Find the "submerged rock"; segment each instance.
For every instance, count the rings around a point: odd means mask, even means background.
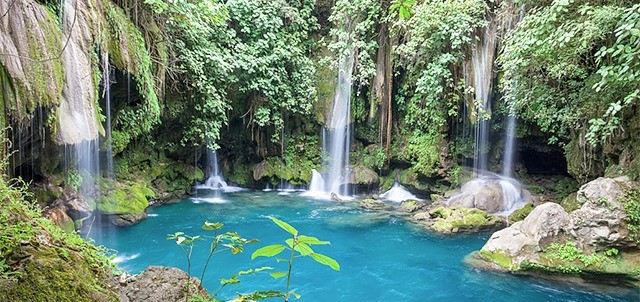
[[[207,295],[206,291],[202,286],[200,280],[194,277],[190,278],[187,273],[177,268],[172,267],[150,266],[145,271],[138,275],[129,277],[119,281],[121,287],[121,300],[131,302],[162,302],[187,301],[187,295],[197,294],[206,297]]]
[[[463,232],[468,233],[498,229],[504,227],[505,223],[501,217],[490,215],[482,210],[463,207],[439,207],[427,212],[420,212],[412,216],[411,220],[431,231],[444,234],[457,233]]]
[[[640,207],[638,196],[638,184],[624,177],[613,179],[599,178],[581,187],[577,195],[583,204],[580,209],[567,213],[563,207],[555,203],[546,203],[535,207],[525,219],[505,229],[495,232],[479,252],[472,256],[481,262],[473,262],[476,266],[522,273],[539,274],[571,275],[586,280],[597,280],[601,283],[603,278],[619,285],[640,287],[640,254],[638,249],[639,237],[637,233],[637,221],[628,217],[627,208],[631,211]]]

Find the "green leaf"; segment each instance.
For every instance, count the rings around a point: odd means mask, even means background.
[[[261,256],[266,257],[271,257],[277,255],[282,252],[285,248],[285,246],[280,244],[273,244],[275,245],[271,245],[263,247],[257,250],[253,253],[252,252],[251,258],[252,260],[256,258]]]
[[[299,235],[298,238],[298,242],[301,243],[305,243],[311,245],[326,245],[331,243],[328,241],[320,241],[318,238],[309,236],[301,235]]]
[[[276,279],[282,278],[286,276],[286,273],[284,272],[272,272],[268,274],[273,278]]]
[[[296,299],[300,299],[301,295],[298,293],[294,292],[290,292],[290,294],[294,296]]]
[[[316,253],[313,253],[309,255],[317,262],[321,264],[326,265],[330,267],[334,270],[339,271],[340,267],[339,263],[335,260],[325,255]]]
[[[295,250],[299,252],[302,256],[307,256],[314,253],[314,252],[311,247],[306,244],[302,243],[298,243],[295,247]]]
[[[284,230],[293,235],[296,236],[298,233],[297,229],[296,229],[287,223],[278,219],[274,217],[269,217],[271,220]]]

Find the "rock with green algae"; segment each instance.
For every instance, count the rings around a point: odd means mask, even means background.
[[[351,166],[347,179],[347,183],[354,185],[368,187],[372,187],[378,185],[380,181],[380,179],[377,173],[371,169],[366,167],[362,165]]]
[[[149,206],[148,198],[152,198],[156,195],[153,190],[149,188],[145,182],[136,182],[132,183],[116,183],[116,188],[112,191],[96,199],[97,209],[103,214],[110,215],[110,221],[115,224],[121,226],[131,225],[140,221],[146,219],[145,209]]]
[[[419,212],[412,216],[411,220],[431,231],[444,234],[457,233],[467,233],[485,231],[498,229],[504,227],[505,223],[501,217],[491,215],[481,210],[462,207],[439,207],[429,211]]]
[[[255,165],[253,172],[253,179],[256,181],[262,181],[266,180],[274,184],[279,183],[282,179],[294,185],[303,184],[307,184],[311,181],[312,171],[314,164],[307,160],[300,158],[296,158],[292,160],[292,163],[288,164],[278,157],[270,157]]]
[[[377,210],[375,211],[384,210],[392,210],[393,206],[380,200],[372,199],[364,199],[359,202],[359,206],[367,210]]]
[[[525,206],[511,213],[508,217],[508,223],[511,224],[520,221],[524,220],[531,212],[534,208],[534,205],[528,202]]]
[[[424,208],[425,204],[419,201],[415,200],[406,200],[401,202],[399,209],[400,212],[408,213],[412,213]]]
[[[628,217],[628,210],[634,211],[628,203],[640,204],[637,200],[630,200],[638,185],[625,177],[614,179],[600,178],[582,186],[577,195],[584,202],[580,209],[567,213],[559,204],[547,203],[538,206],[523,220],[493,234],[480,251],[473,254],[471,264],[475,266],[534,275],[555,276],[559,278],[571,277],[590,282],[606,283],[625,286],[640,287],[640,253],[638,253],[638,240],[630,229],[635,222]]]

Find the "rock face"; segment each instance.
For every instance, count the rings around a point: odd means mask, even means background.
[[[121,301],[126,302],[141,302],[145,301],[152,302],[163,302],[186,301],[186,290],[188,284],[190,294],[197,293],[206,297],[206,292],[197,278],[189,278],[186,272],[176,268],[171,267],[149,266],[143,273],[120,280],[121,290]]]
[[[616,280],[620,279],[634,286],[640,286],[640,261],[637,234],[631,234],[625,209],[631,202],[633,207],[640,207],[637,195],[639,185],[625,177],[614,178],[599,178],[582,186],[576,195],[583,205],[578,209],[568,214],[560,204],[546,203],[535,207],[525,219],[507,228],[494,233],[476,256],[494,265],[490,267],[519,272],[551,272],[557,274],[576,274],[584,278],[596,276],[609,276]],[[628,196],[629,192],[637,192],[632,201]]]

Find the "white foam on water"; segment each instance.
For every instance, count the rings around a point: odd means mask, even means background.
[[[141,255],[138,253],[131,255],[121,254],[123,255],[118,255],[110,262],[117,264],[118,264],[132,260],[137,258]]]
[[[421,200],[411,193],[403,186],[396,182],[395,182],[391,189],[384,193],[379,196],[386,200],[394,202],[401,202],[407,200]]]

